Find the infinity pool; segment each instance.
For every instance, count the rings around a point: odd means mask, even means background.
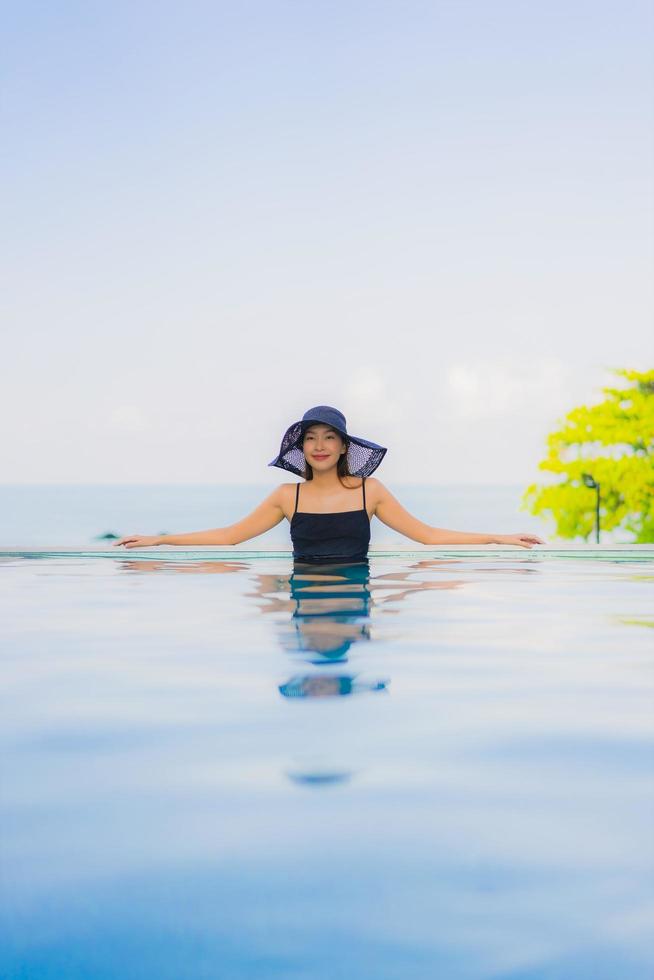
[[[302,980],[652,980],[654,970],[654,550],[558,555],[533,550],[372,556],[368,565],[304,569],[282,555],[198,555],[159,549],[153,552],[2,554],[2,923],[0,973],[1,980],[243,980],[251,978]]]

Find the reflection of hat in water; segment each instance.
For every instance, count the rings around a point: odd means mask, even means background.
[[[345,416],[338,410],[332,407],[323,405],[309,409],[303,416],[302,420],[293,423],[286,431],[283,437],[279,453],[268,465],[280,467],[304,478],[306,471],[306,462],[302,447],[303,432],[313,423],[322,423],[328,425],[342,435],[347,445],[346,456],[350,475],[362,477],[371,475],[382,461],[387,449],[375,443],[347,433]]]
[[[311,687],[313,683],[327,680],[332,682],[334,686],[333,691],[323,692],[323,696],[328,693],[332,696],[340,696],[369,691],[385,690],[388,681],[358,681],[355,677],[345,676],[312,674],[310,675],[300,675],[293,677],[287,682],[277,687],[282,695],[293,698],[302,697],[320,696],[312,691]]]

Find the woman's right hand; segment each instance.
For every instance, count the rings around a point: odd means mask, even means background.
[[[153,547],[163,544],[163,539],[159,536],[130,535],[122,538],[115,542],[114,543],[113,547],[123,545],[127,548],[144,547]]]

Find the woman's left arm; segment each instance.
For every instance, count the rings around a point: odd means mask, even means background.
[[[368,478],[366,486],[370,487],[375,505],[374,514],[387,526],[409,538],[424,544],[436,545],[457,544],[507,544],[530,548],[535,544],[546,544],[543,540],[533,534],[502,535],[459,531],[433,527],[419,520],[409,513],[381,482],[375,478]]]

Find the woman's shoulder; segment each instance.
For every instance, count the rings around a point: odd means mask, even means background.
[[[375,477],[371,476],[365,478],[365,491],[369,509],[372,508],[373,513],[387,491],[383,483]],[[350,489],[361,488],[363,481],[360,477],[345,478],[349,480],[347,485]]]
[[[294,506],[297,487],[302,485],[307,481],[300,480],[298,481],[279,484],[274,492],[277,496],[278,501],[283,504],[292,501]]]
[[[272,491],[278,493],[282,496],[287,496],[295,492],[296,487],[304,481],[294,481],[296,482],[282,483],[276,487],[276,491]]]
[[[281,509],[285,516],[292,514],[295,508],[295,501],[296,487],[303,481],[283,483],[277,485],[270,495],[269,500],[275,505]]]
[[[384,492],[386,489],[385,485],[376,477],[371,476],[366,478],[366,488],[372,492]]]
[[[387,489],[383,483],[377,478],[373,476],[365,478],[366,490],[367,495],[372,504],[376,505],[382,498],[387,491]]]

